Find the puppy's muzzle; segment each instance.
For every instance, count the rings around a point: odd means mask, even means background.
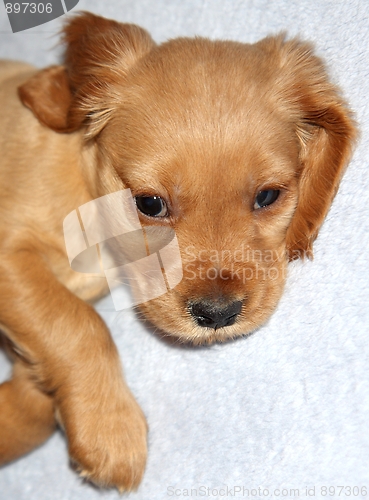
[[[191,314],[198,325],[202,327],[206,327],[216,329],[232,325],[235,323],[237,317],[240,313],[242,308],[242,301],[236,301],[226,304],[224,304],[217,302],[204,301],[192,303],[189,308]]]

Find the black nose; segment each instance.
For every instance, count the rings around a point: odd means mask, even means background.
[[[233,325],[242,308],[242,301],[235,301],[225,305],[216,302],[202,301],[201,302],[193,303],[190,307],[190,311],[199,326],[217,329],[218,328]]]

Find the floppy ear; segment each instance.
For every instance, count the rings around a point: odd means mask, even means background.
[[[54,66],[38,72],[18,89],[19,96],[24,105],[30,108],[41,123],[58,132],[72,132],[87,124],[89,137],[96,135],[105,125],[119,99],[119,94],[116,89],[136,62],[153,48],[154,42],[146,31],[134,25],[120,23],[87,13],[74,15],[63,29],[63,40],[66,46],[64,66]]]
[[[23,104],[27,107],[31,109],[40,122],[52,129],[59,132],[68,131],[68,111],[71,104],[71,96],[66,69],[62,66],[52,66],[38,72],[18,88],[18,94]]]
[[[294,40],[285,42],[283,36],[268,40],[267,49],[278,52],[279,67],[277,88],[279,105],[283,108],[283,112],[292,120],[300,146],[300,162],[298,203],[291,223],[287,233],[287,248],[290,260],[305,256],[312,257],[312,246],[337,190],[345,168],[350,158],[353,145],[356,138],[356,127],[349,110],[336,87],[329,82],[325,68],[321,60],[313,54],[312,48],[307,44]]]

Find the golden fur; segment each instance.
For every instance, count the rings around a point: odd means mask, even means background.
[[[161,196],[170,212],[161,218],[140,214],[141,225],[168,225],[175,230],[182,256],[184,278],[170,293],[139,306],[147,318],[160,329],[184,341],[203,343],[226,340],[252,331],[270,316],[282,294],[288,260],[312,255],[312,244],[327,213],[350,155],[356,131],[348,108],[309,45],[294,39],[287,42],[283,36],[269,37],[253,45],[202,39],[176,39],[157,46],[145,30],[85,13],[72,17],[64,29],[65,63],[39,71],[23,63],[1,62],[0,92],[1,114],[0,227],[1,235],[0,326],[14,362],[13,378],[0,386],[0,463],[5,463],[35,448],[53,432],[57,421],[65,430],[71,457],[82,474],[98,484],[129,490],[138,486],[145,466],[147,429],[144,416],[124,382],[117,351],[107,328],[88,302],[107,292],[105,279],[76,273],[70,268],[65,250],[62,225],[65,215],[91,199],[129,187],[134,196]],[[197,306],[218,312],[232,302],[242,307],[226,325],[202,326],[202,313],[194,313]],[[269,190],[280,192],[276,202],[262,208],[254,207],[257,194]]]

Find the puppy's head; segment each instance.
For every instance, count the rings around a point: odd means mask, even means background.
[[[198,343],[222,340],[252,331],[270,316],[282,294],[288,260],[312,255],[312,244],[326,215],[350,155],[356,132],[350,114],[338,91],[328,80],[322,63],[312,52],[310,46],[297,40],[287,41],[281,36],[267,38],[254,45],[198,39],[176,39],[157,47],[145,30],[85,14],[73,18],[65,28],[66,55],[65,65],[44,70],[20,88],[20,97],[43,124],[59,132],[82,130],[85,144],[94,146],[96,175],[93,197],[126,188],[131,188],[142,225],[174,228],[180,247],[184,278],[172,291],[140,306],[146,316],[159,328],[183,339]]]

